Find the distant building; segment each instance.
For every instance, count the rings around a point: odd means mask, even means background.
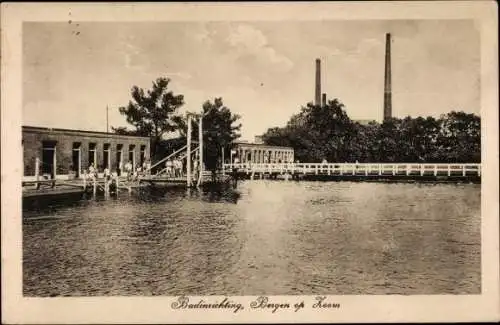
[[[37,127],[22,126],[22,138],[24,169],[24,176],[35,176],[36,160],[39,159],[39,175],[44,174],[51,178],[66,178],[69,174],[79,178],[84,169],[88,169],[91,163],[101,172],[106,168],[121,173],[125,164],[130,161],[133,167],[141,164],[150,157],[150,139],[146,137],[141,137],[122,135],[112,133]]]
[[[371,123],[376,123],[376,121],[375,120],[367,119],[356,119],[358,120],[353,120],[353,121],[358,123],[362,125],[369,125]]]
[[[242,141],[234,143],[233,150],[237,152],[233,158],[237,156],[241,163],[277,163],[294,162],[294,149],[290,147],[274,146],[266,145],[261,141],[255,143],[241,142]],[[259,140],[257,136],[255,140]],[[260,140],[262,139],[260,136]]]

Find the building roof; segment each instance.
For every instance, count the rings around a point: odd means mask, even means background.
[[[106,137],[129,138],[149,140],[149,137],[138,136],[130,135],[124,135],[108,132],[91,131],[83,130],[57,128],[39,127],[33,126],[22,126],[22,131],[28,131],[50,133],[60,133],[72,135],[80,135],[78,134],[89,136],[93,135],[97,136]]]
[[[252,143],[239,141],[233,143],[238,146],[243,146],[260,148],[264,149],[268,148],[269,149],[278,149],[295,150],[291,147],[282,146],[270,145],[256,143]]]

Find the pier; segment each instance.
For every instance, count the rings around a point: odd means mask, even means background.
[[[22,192],[23,198],[69,194],[76,194],[91,193],[95,195],[102,193],[106,195],[123,191],[131,192],[133,190],[146,185],[141,183],[139,179],[133,180],[128,179],[125,177],[116,177],[107,179],[103,177],[101,178],[89,178],[67,179],[36,180],[26,179],[22,180]]]
[[[316,179],[331,180],[347,180],[408,179],[417,179],[454,180],[458,179],[475,180],[480,180],[481,176],[481,164],[461,164],[427,163],[422,164],[416,163],[276,163],[272,164],[260,163],[241,163],[237,164],[224,164],[223,169],[224,173],[236,173],[239,177],[252,179],[263,178],[308,179],[312,180]]]

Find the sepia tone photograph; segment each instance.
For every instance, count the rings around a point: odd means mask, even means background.
[[[481,20],[473,18],[386,18],[256,19],[235,18],[150,20],[90,19],[76,7],[58,7],[58,20],[25,20],[20,22],[19,49],[19,104],[18,149],[19,165],[20,285],[22,298],[173,297],[164,304],[170,311],[225,309],[227,318],[241,311],[268,310],[272,313],[291,313],[307,308],[340,312],[345,304],[334,296],[403,297],[419,295],[462,297],[483,295],[485,287],[484,272],[485,172],[485,116],[484,73]],[[282,298],[307,295],[307,302]],[[247,303],[234,298],[250,296]],[[187,4],[183,12],[196,11]]]

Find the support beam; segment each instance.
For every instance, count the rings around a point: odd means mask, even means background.
[[[187,180],[187,186],[190,187],[192,186],[191,167],[191,146],[192,126],[192,119],[191,114],[187,114],[187,129],[188,127],[187,134],[187,153],[186,157],[187,163],[186,161],[187,176],[186,174]]]
[[[225,149],[223,145],[221,149],[222,155],[222,174],[225,175],[225,164],[224,149]]]
[[[35,160],[35,181],[36,179],[35,189],[37,189],[39,188],[39,184],[38,182],[40,179],[40,160],[38,156],[37,156]]]
[[[199,174],[198,179],[197,186],[200,186],[202,180],[203,170],[203,128],[202,123],[203,117],[204,116],[200,115],[199,122],[199,164],[198,168]]]

